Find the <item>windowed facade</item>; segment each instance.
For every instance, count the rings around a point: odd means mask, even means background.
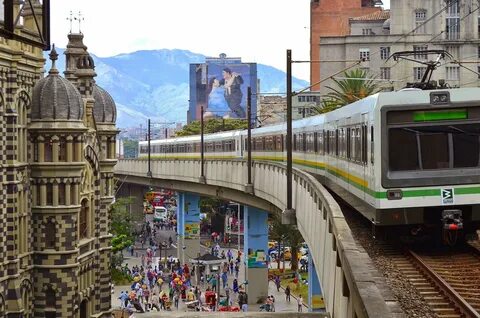
[[[446,46],[446,51],[452,55],[454,59],[459,59],[460,57],[460,47],[457,45],[448,45],[450,46]]]
[[[380,47],[380,56],[382,60],[385,60],[389,58],[391,49],[389,48],[391,47]]]
[[[390,80],[391,74],[391,69],[388,67],[381,67],[380,70],[380,78],[386,80]]]
[[[447,66],[446,69],[446,79],[449,80],[460,80],[460,67],[458,66]]]
[[[53,220],[50,220],[46,223],[45,228],[45,247],[48,249],[55,249],[55,244],[56,240],[55,236],[56,232],[56,226]]]
[[[416,27],[415,33],[418,34],[425,34],[426,32],[426,25],[425,23],[427,19],[427,11],[423,9],[420,9],[415,11],[415,29]]]
[[[446,39],[451,40],[456,40],[460,39],[460,0],[451,0],[449,5],[447,6],[446,13]]]
[[[80,216],[79,225],[79,237],[80,239],[87,238],[88,236],[88,221],[89,207],[88,200],[84,199],[81,204]]]
[[[413,73],[414,80],[421,80],[426,70],[426,67],[414,67],[413,70],[414,75]]]
[[[362,35],[373,35],[375,34],[371,28],[366,28],[362,29]]]
[[[428,55],[425,53],[421,53],[428,50],[428,46],[426,45],[414,45],[413,48],[414,53],[415,51],[414,57],[415,59],[420,60],[426,60],[428,59]]]
[[[359,58],[362,60],[366,61],[370,61],[370,49],[368,48],[363,48],[359,49]]]

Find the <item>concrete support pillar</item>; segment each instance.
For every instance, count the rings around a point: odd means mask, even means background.
[[[197,257],[200,252],[200,209],[199,204],[200,200],[200,196],[193,194],[189,193],[185,193],[184,196],[184,252],[184,263],[189,263],[191,266],[190,259]]]
[[[262,211],[252,207],[244,206],[244,249],[245,263],[247,288],[247,292],[249,304],[255,304],[260,300],[264,300],[268,295],[268,269],[266,263],[266,256],[268,252],[268,212]]]
[[[177,238],[178,236],[177,243],[177,258],[180,260],[181,264],[184,264],[183,249],[184,243],[184,201],[185,197],[184,193],[179,192],[177,195]]]
[[[309,312],[321,312],[325,311],[325,306],[324,304],[322,291],[313,260],[313,259],[309,254],[308,263],[308,300]]]

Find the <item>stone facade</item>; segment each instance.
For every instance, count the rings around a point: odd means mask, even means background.
[[[452,60],[446,59],[441,61],[442,65],[433,73],[432,80],[444,80],[450,87],[466,87],[479,85],[480,57],[480,44],[479,17],[475,2],[469,1],[452,1],[452,6],[446,6],[446,2],[442,0],[414,0],[410,1],[390,0],[390,12],[386,11],[382,14],[372,14],[350,20],[350,35],[321,38],[319,47],[322,58],[329,59],[358,60],[362,56],[368,56],[367,60],[361,63],[360,67],[368,69],[371,75],[384,80],[383,87],[388,90],[393,89],[397,90],[405,87],[408,82],[418,82],[421,78],[425,69],[425,65],[403,60],[399,62],[387,59],[390,54],[401,51],[410,51],[419,50],[419,54],[413,58],[423,62],[427,57],[421,54],[421,50],[443,49],[454,55]],[[351,62],[341,63],[322,63],[319,71],[323,74],[333,74],[347,67]],[[324,87],[332,84],[332,80],[323,82],[320,90],[323,94],[329,91]],[[460,66],[453,61],[461,61],[464,67]],[[428,59],[433,60],[437,56],[429,55]]]
[[[116,115],[114,102],[106,92],[95,85],[93,61],[82,42],[83,34],[70,34],[67,55],[66,79],[59,75],[54,63],[47,77],[42,78],[44,60],[42,50],[24,43],[0,38],[0,229],[4,232],[0,239],[0,317],[111,317],[109,264],[110,260],[110,222],[108,208],[113,199],[113,170],[115,163]],[[24,26],[28,25],[30,17],[24,16]],[[52,49],[51,60],[56,61],[56,53]],[[21,27],[18,32],[28,32]]]

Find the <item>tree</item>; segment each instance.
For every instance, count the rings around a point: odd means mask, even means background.
[[[123,262],[123,256],[120,251],[133,244],[134,239],[132,234],[133,232],[133,227],[129,209],[129,205],[133,202],[134,197],[122,197],[124,198],[119,198],[110,206],[111,218],[112,222],[111,225],[111,231],[113,235],[112,242],[111,240],[112,247],[111,266],[114,268]]]
[[[290,246],[291,258],[291,269],[295,272],[298,268],[298,259],[297,255],[299,251],[301,244],[304,240],[301,234],[298,230],[294,225],[290,225],[282,224],[280,216],[275,215],[272,219],[269,236],[273,240],[278,242],[279,250],[282,243],[286,245]],[[280,262],[278,262],[278,268],[280,268]],[[278,254],[280,256],[280,249]]]
[[[338,108],[349,104],[381,91],[378,85],[374,80],[376,78],[368,76],[368,71],[360,69],[354,69],[349,71],[345,71],[343,74],[344,79],[338,80],[333,78],[333,80],[337,87],[326,86],[330,91],[325,97],[322,103],[323,108],[318,108],[316,109],[318,113],[323,113],[334,110]]]
[[[288,225],[282,224],[280,216],[274,215],[272,218],[270,225],[269,238],[277,242],[278,251],[277,256],[277,268],[280,269],[280,259],[282,243],[285,244],[285,241],[286,235],[290,229]]]
[[[247,121],[244,119],[209,119],[204,121],[204,133],[206,134],[218,132],[223,131],[247,129]],[[194,121],[182,127],[182,130],[176,132],[176,136],[184,136],[197,135],[201,133],[201,125],[200,121]]]
[[[287,232],[286,239],[291,249],[291,268],[294,272],[298,270],[298,253],[301,245],[304,241],[303,237],[296,227],[292,225],[287,225],[292,228]]]

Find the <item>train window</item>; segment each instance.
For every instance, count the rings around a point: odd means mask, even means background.
[[[279,151],[283,152],[283,139],[284,141],[283,135],[278,135],[277,138],[277,145],[276,149]]]
[[[347,128],[346,141],[346,155],[347,159],[351,159],[351,128]]]
[[[355,139],[354,144],[355,142],[354,149],[354,161],[356,162],[360,162],[361,160],[361,138],[360,129],[361,128],[357,127],[355,129]]]
[[[337,128],[335,131],[335,139],[334,141],[335,145],[334,143],[335,150],[335,154],[338,158],[339,152],[339,131]]]
[[[302,152],[306,152],[307,146],[307,134],[305,133],[300,134],[302,135],[302,145],[301,150]]]
[[[313,135],[313,150],[316,154],[317,153],[319,148],[318,147],[317,138],[318,140],[317,132],[314,132]]]
[[[330,131],[326,131],[325,138],[325,146],[326,144],[325,150],[326,154],[330,154]]]
[[[318,132],[317,133],[317,145],[319,154],[324,155],[324,132],[322,131]]]
[[[417,136],[415,131],[403,128],[389,129],[389,167],[391,171],[419,170],[418,159]]]
[[[367,127],[366,125],[362,125],[362,163],[366,164],[367,162],[367,157],[368,151],[367,147],[368,143],[367,142],[368,138],[367,133]]]
[[[216,142],[215,145],[215,152],[223,152],[224,146],[224,142],[220,141],[221,142]]]
[[[295,133],[293,136],[293,151],[297,151],[297,136]]]
[[[371,126],[371,135],[370,142],[371,140],[370,151],[370,161],[373,165],[374,161],[374,128],[375,127]]]

